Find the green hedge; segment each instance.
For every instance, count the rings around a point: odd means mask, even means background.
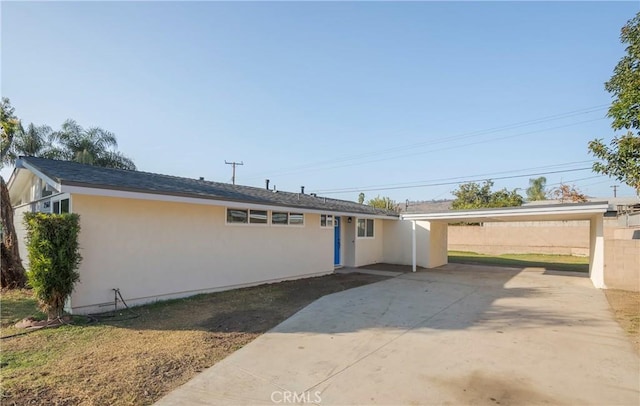
[[[26,213],[24,217],[27,230],[27,246],[29,262],[28,280],[41,307],[48,315],[50,319],[62,316],[66,298],[72,293],[75,283],[80,279],[77,270],[82,258],[79,252],[78,236],[80,231],[79,218],[78,214],[68,214]]]

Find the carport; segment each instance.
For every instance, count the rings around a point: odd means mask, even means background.
[[[402,214],[400,219],[411,222],[412,236],[411,240],[412,248],[412,266],[415,273],[417,266],[432,268],[443,265],[448,264],[447,241],[447,232],[448,224],[464,222],[474,223],[495,222],[588,220],[590,224],[589,269],[589,276],[595,288],[605,288],[604,281],[604,214],[608,208],[608,204],[604,202],[525,206],[506,208],[464,210],[428,213]]]

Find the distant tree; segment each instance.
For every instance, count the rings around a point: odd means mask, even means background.
[[[62,124],[61,130],[57,131],[54,135],[59,145],[55,153],[62,159],[87,164],[104,167],[135,170],[136,168],[132,160],[114,149],[117,147],[117,141],[114,134],[99,127],[93,127],[85,129],[73,120],[69,119]]]
[[[0,272],[1,276],[1,288],[20,288],[25,286],[26,282],[26,275],[19,255],[17,239],[13,220],[14,216],[14,212],[10,200],[8,189],[4,179],[0,175],[0,198],[1,228],[2,240],[0,244],[1,256]],[[18,119],[15,115],[15,109],[12,107],[8,98],[2,98],[0,105],[1,138],[0,149],[1,164],[8,163],[9,157],[8,153],[12,145],[16,133],[20,127],[20,123]]]
[[[635,189],[637,194],[640,195],[640,12],[621,29],[620,39],[623,44],[627,44],[626,55],[622,57],[614,69],[614,73],[610,80],[605,83],[605,88],[614,98],[607,115],[614,120],[611,125],[614,131],[621,130],[627,130],[626,134],[614,137],[608,146],[600,139],[593,140],[589,144],[590,153],[600,160],[593,164],[593,170],[598,173],[605,174],[627,184]]]
[[[136,170],[135,165],[132,160],[116,150],[117,142],[115,134],[98,127],[93,127],[85,129],[73,120],[69,119],[63,123],[60,130],[55,132],[47,125],[37,126],[30,123],[26,130],[19,124],[14,135],[13,142],[4,160],[5,163],[13,164],[19,156],[32,156],[64,160],[105,167]]]
[[[367,205],[377,208],[387,210],[398,211],[398,204],[393,200],[388,197],[383,197],[377,196],[376,198],[368,200]]]
[[[523,198],[515,190],[509,191],[505,188],[494,192],[490,191],[494,183],[490,179],[481,184],[472,182],[460,185],[458,189],[451,193],[457,198],[452,202],[452,209],[457,210],[483,208],[509,207],[520,206],[523,204]]]
[[[7,163],[13,164],[19,156],[30,156],[52,158],[58,158],[60,154],[59,150],[55,145],[55,137],[54,133],[50,127],[45,125],[37,126],[32,123],[28,125],[26,131],[21,124],[16,132],[6,160]]]
[[[358,202],[359,204],[363,204],[365,200],[365,194],[361,192],[360,194],[359,192]]]
[[[561,202],[573,202],[571,203],[588,202],[587,196],[585,195],[574,186],[570,186],[566,184],[562,184],[551,191],[551,196],[555,199]]]
[[[537,201],[546,199],[546,183],[547,179],[542,176],[542,177],[531,179],[529,179],[529,188],[526,189],[527,199],[530,201]]]
[[[1,126],[0,129],[1,133],[0,146],[0,154],[3,163],[11,147],[14,137],[20,126],[20,121],[15,115],[15,109],[12,107],[9,98],[3,97],[0,102],[0,122]]]

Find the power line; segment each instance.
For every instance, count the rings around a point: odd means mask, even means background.
[[[495,141],[513,138],[564,128],[602,120],[605,118],[598,118],[596,119],[586,120],[578,122],[531,131],[486,139],[473,142],[469,142],[462,145],[454,145],[445,147],[398,155],[390,157],[375,159],[353,163],[348,163],[341,165],[326,167],[311,168],[304,170],[285,172],[280,173],[280,175],[289,175],[308,172],[314,172],[349,167],[401,158],[409,157],[448,150],[461,148],[485,143]]]
[[[548,184],[545,186],[553,186],[566,184],[578,182],[588,180],[599,178],[603,176],[604,175],[597,175],[593,176],[575,179],[563,181]]]
[[[427,150],[402,155],[398,155],[388,158],[383,158],[355,163],[335,166],[323,168],[311,169],[305,171],[291,172],[288,174],[293,174],[297,173],[329,170],[354,166],[371,163],[374,163],[394,159],[410,157],[420,155],[465,147],[493,141],[501,140],[539,133],[561,128],[564,128],[590,122],[602,120],[602,118],[589,120],[558,126],[516,134],[515,134],[467,143],[463,145],[455,145],[446,147]]]
[[[381,191],[386,190],[394,190],[427,187],[435,186],[454,185],[463,183],[478,182],[488,180],[485,178],[478,178],[476,179],[469,179],[461,181],[431,183],[407,186],[397,186],[367,189],[357,188],[348,190],[344,189],[337,191],[331,191],[331,190],[322,192],[322,194],[337,194],[351,192]],[[590,166],[585,168],[581,168],[533,173],[521,175],[515,175],[491,178],[491,180],[499,180],[519,178],[551,174],[573,172],[588,170],[592,169]]]
[[[579,186],[583,188],[595,185],[597,185],[610,182],[611,180],[611,179],[607,177],[606,179],[596,182],[594,182],[586,184],[578,184]]]
[[[607,105],[600,105],[539,118],[491,128],[464,133],[453,136],[443,137],[421,142],[410,144],[364,153],[349,155],[339,158],[285,168],[279,171],[270,172],[269,175],[281,175],[286,174],[299,173],[301,169],[313,168],[329,164],[357,160],[374,156],[397,152],[409,149],[414,149],[423,146],[461,140],[502,131],[529,126],[546,122],[559,120],[603,110]],[[579,124],[597,120],[589,120],[580,122],[571,125]],[[258,176],[248,177],[248,180],[258,178]],[[562,128],[563,126],[546,129]]]
[[[387,184],[382,184],[362,186],[360,188],[356,187],[337,188],[324,190],[315,190],[314,193],[319,193],[345,191],[350,191],[354,189],[362,189],[381,188],[391,186],[413,185],[426,182],[435,182],[446,181],[461,180],[469,178],[480,177],[486,177],[509,173],[538,170],[557,168],[568,166],[593,162],[593,160],[586,160],[582,161],[577,161],[565,163],[518,169],[500,171],[498,172],[485,173],[470,175],[466,175],[444,178],[425,180],[419,180],[407,182],[399,182]]]

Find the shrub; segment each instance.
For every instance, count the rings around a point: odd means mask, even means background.
[[[79,279],[78,267],[82,259],[79,250],[78,237],[80,229],[78,214],[61,214],[25,213],[25,222],[27,229],[27,246],[30,268],[28,274],[28,280],[43,311],[47,312],[49,319],[60,317],[63,311],[66,298],[72,293],[74,285]]]

